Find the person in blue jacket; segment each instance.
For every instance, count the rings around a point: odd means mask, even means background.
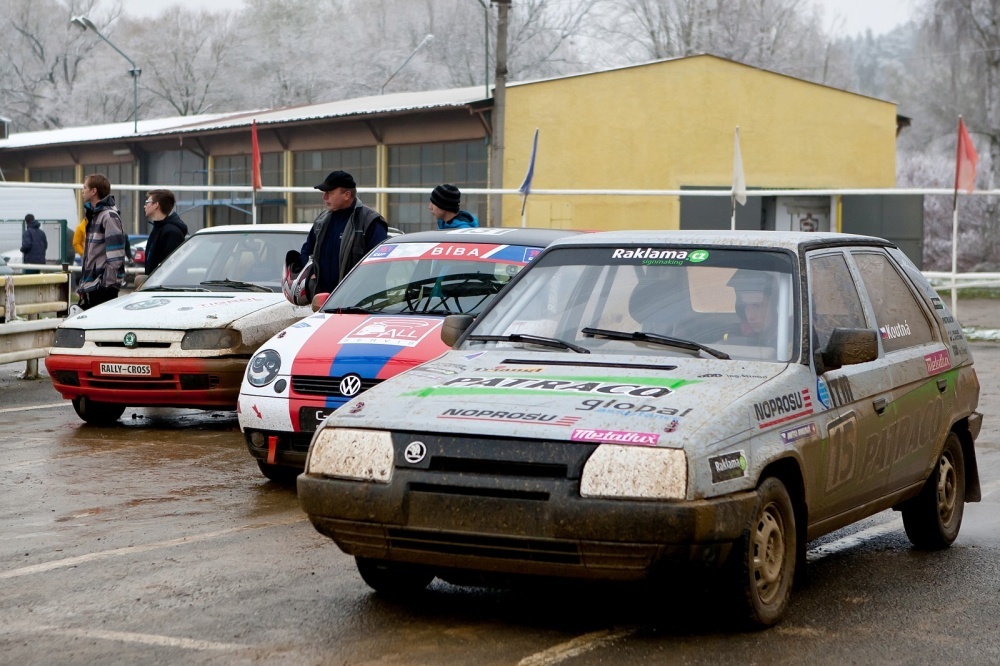
[[[25,264],[46,264],[47,239],[40,227],[40,222],[30,213],[24,217],[25,226],[20,249]],[[24,274],[37,274],[41,271],[36,269],[25,269]]]
[[[461,198],[461,193],[458,187],[448,183],[436,186],[430,196],[429,209],[437,223],[438,229],[453,229],[478,227],[479,223],[476,217],[471,213],[460,208]]]

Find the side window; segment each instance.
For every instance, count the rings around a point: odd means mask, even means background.
[[[845,258],[842,254],[832,254],[809,258],[809,286],[811,306],[811,324],[814,349],[824,349],[834,328],[867,328],[862,304]]]
[[[934,337],[923,310],[908,286],[887,257],[881,253],[858,252],[853,255],[860,271],[865,288],[869,296],[877,320],[877,324],[885,352],[891,352],[932,342]]]

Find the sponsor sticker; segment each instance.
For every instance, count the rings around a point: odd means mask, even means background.
[[[784,423],[814,413],[811,397],[808,388],[802,390],[771,398],[754,404],[754,413],[760,430]]]
[[[951,369],[951,363],[949,354],[947,350],[942,350],[938,352],[924,356],[925,365],[927,372],[931,375],[937,374],[945,371]]]
[[[883,340],[891,339],[895,339],[911,335],[911,330],[906,320],[904,322],[890,325],[883,326],[879,328],[880,336]]]
[[[588,399],[583,401],[575,409],[581,411],[587,411],[606,414],[612,414],[618,417],[638,417],[668,419],[679,422],[680,417],[687,416],[692,408],[681,410],[676,408],[659,406],[647,403],[642,403],[629,401],[597,399]]]
[[[700,263],[706,261],[710,256],[708,251],[702,249],[690,251],[685,249],[677,249],[641,247],[637,248],[617,248],[612,251],[612,259],[638,260],[645,265],[682,265],[686,263]]]
[[[505,395],[513,393],[519,394],[550,395],[554,392],[657,398],[672,394],[676,389],[693,382],[684,379],[658,378],[647,378],[629,381],[629,377],[615,382],[619,378],[605,377],[600,378],[566,377],[539,378],[535,377],[514,377],[466,376],[451,379],[443,383],[407,394],[419,397],[439,395],[487,395],[492,394]]]
[[[815,438],[818,431],[815,423],[808,423],[795,428],[780,432],[780,438],[785,445],[790,445],[798,441]]]
[[[165,306],[170,303],[170,299],[154,298],[127,305],[122,309],[132,311],[145,310]]]
[[[931,301],[935,310],[944,310],[944,305],[940,298],[936,297],[931,297]]]
[[[522,423],[537,425],[548,425],[566,427],[572,426],[582,418],[578,416],[564,416],[535,412],[529,412],[513,410],[508,411],[452,408],[441,413],[437,418],[446,419],[485,421],[496,421]]]
[[[659,434],[638,432],[597,429],[575,429],[570,436],[572,441],[594,442],[628,444],[650,446],[656,445],[659,439]]]
[[[712,480],[713,483],[718,483],[744,477],[747,469],[747,462],[744,451],[740,450],[709,458],[708,462],[711,470]]]
[[[408,317],[373,317],[363,322],[339,341],[339,344],[370,344],[389,345],[407,347],[416,347],[419,343],[439,326],[441,322],[436,320],[425,320]]]

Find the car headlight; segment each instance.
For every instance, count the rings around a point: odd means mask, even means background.
[[[677,449],[601,444],[588,459],[583,470],[580,489],[582,497],[644,499],[682,499],[686,496],[687,466],[685,451]]]
[[[85,340],[85,331],[80,329],[64,328],[56,328],[54,339],[53,347],[68,348],[83,348]]]
[[[224,349],[239,347],[241,343],[241,337],[239,332],[231,329],[201,329],[186,332],[181,341],[181,348],[185,350],[201,350]]]
[[[265,350],[256,354],[251,360],[247,368],[247,380],[252,386],[259,387],[265,386],[274,380],[278,374],[281,363],[280,355],[275,350]]]
[[[324,428],[317,432],[311,447],[306,473],[326,476],[388,484],[392,477],[394,462],[394,452],[391,435],[388,431],[349,429],[345,428]]]

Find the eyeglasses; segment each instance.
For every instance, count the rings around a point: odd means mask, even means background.
[[[151,205],[155,203],[156,202],[148,200],[144,202],[144,205],[147,206]]]

